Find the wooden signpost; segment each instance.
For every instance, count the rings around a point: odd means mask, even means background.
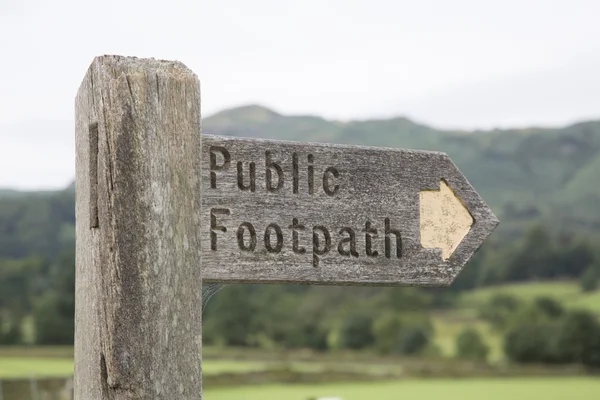
[[[220,137],[200,134],[200,89],[197,77],[181,63],[113,56],[95,58],[76,97],[77,241],[75,376],[75,399],[201,399],[201,338],[202,282],[442,286],[450,285],[472,255],[499,222],[445,153]]]
[[[230,138],[205,135],[203,139],[202,168],[202,266],[203,280],[212,282],[295,283],[349,285],[400,285],[445,286],[450,284],[474,252],[497,225],[497,219],[449,158],[443,153],[368,147]]]

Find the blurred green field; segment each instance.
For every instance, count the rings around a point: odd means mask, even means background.
[[[0,355],[0,379],[39,377],[68,377],[73,375],[73,368],[74,364],[72,358],[44,357],[9,357]],[[227,360],[210,360],[203,363],[204,375],[227,373],[240,373],[262,371],[268,369],[271,364],[266,362]]]
[[[456,309],[437,312],[433,314],[433,321],[436,334],[434,342],[441,351],[444,356],[451,357],[456,353],[455,342],[458,334],[467,327],[473,327],[479,331],[490,348],[489,361],[494,362],[503,360],[502,343],[502,338],[498,333],[491,330],[489,325],[477,318],[477,311],[479,307],[489,301],[494,295],[503,294],[514,296],[524,301],[532,301],[538,297],[550,297],[556,299],[567,308],[581,308],[600,314],[600,290],[588,293],[582,292],[578,282],[567,281],[535,282],[494,286],[465,292],[460,296]]]
[[[218,360],[207,360],[203,363],[205,379],[205,400],[265,400],[269,399],[306,400],[329,396],[349,400],[372,398],[380,400],[405,398],[426,400],[438,398],[462,400],[531,399],[558,400],[575,398],[579,400],[596,399],[600,390],[600,380],[591,378],[572,378],[556,376],[551,378],[491,378],[484,379],[470,378],[444,379],[400,379],[360,383],[353,381],[335,383],[309,384],[290,383],[286,384],[261,384],[231,385],[227,383],[210,388],[219,374],[242,374],[280,368],[284,366],[297,371],[324,373],[331,369],[353,371],[363,375],[402,374],[402,366],[398,364],[372,364],[357,362],[300,361],[286,364],[280,361]],[[0,351],[0,379],[59,376],[72,376],[73,363],[71,359],[58,357],[14,357],[2,356]],[[56,354],[63,354],[66,349],[56,348]]]
[[[489,362],[503,361],[502,337],[491,329],[489,325],[477,318],[477,309],[494,295],[500,293],[509,294],[529,302],[537,297],[546,296],[555,298],[567,307],[578,307],[587,309],[600,314],[600,291],[582,293],[577,282],[539,282],[534,283],[506,285],[479,289],[463,293],[459,299],[457,308],[448,310],[434,312],[432,316],[435,332],[434,344],[444,357],[453,357],[456,352],[455,345],[457,335],[468,326],[478,330],[490,348]],[[271,354],[266,358],[266,351],[261,349],[240,351],[235,349],[222,349],[204,348],[205,360],[203,368],[206,375],[216,375],[226,373],[239,373],[258,372],[274,369],[289,368],[295,371],[316,372],[332,369],[344,371],[355,371],[354,362],[345,362],[339,358],[330,362],[296,359],[292,362],[281,354]],[[36,376],[70,376],[73,372],[73,348],[67,347],[0,347],[0,378],[14,378]],[[388,373],[396,374],[400,366],[361,363],[363,369],[367,369],[369,374],[376,375]]]
[[[435,331],[434,345],[438,347],[444,357],[454,357],[456,354],[456,338],[462,331],[468,327],[473,328],[480,332],[484,341],[490,347],[490,353],[488,356],[488,362],[497,362],[503,360],[504,356],[502,349],[502,337],[497,332],[493,332],[488,323],[473,318],[465,319],[458,313],[450,311],[445,314],[440,314],[434,315],[432,319]]]
[[[309,361],[288,362],[274,361],[228,360],[203,360],[203,374],[207,376],[223,374],[241,374],[245,373],[287,369],[298,372],[313,373],[323,372],[333,369],[337,371],[354,372],[368,375],[399,374],[402,370],[401,366],[392,364],[374,365],[337,362]],[[0,379],[39,377],[68,377],[73,375],[73,360],[69,358],[47,357],[9,357],[0,355]]]
[[[530,301],[541,296],[554,298],[559,301],[567,308],[584,308],[600,314],[600,290],[587,293],[582,292],[578,282],[570,281],[553,281],[551,282],[534,282],[494,286],[465,292],[461,295],[458,307],[461,309],[473,309],[488,301],[492,296],[500,293],[515,296],[526,301]]]
[[[574,378],[530,379],[519,379],[415,380],[398,382],[354,383],[327,385],[274,385],[225,389],[205,390],[204,395],[205,400],[263,400],[270,399],[303,400],[316,399],[320,397],[338,397],[344,400],[361,400],[368,399],[387,400],[408,399],[431,400],[435,399],[454,400],[528,400],[533,399],[556,400],[597,400],[600,392],[600,379]]]
[[[0,357],[0,379],[21,378],[38,377],[36,378],[49,377],[68,377],[73,375],[73,362],[71,359],[51,358],[15,357]]]

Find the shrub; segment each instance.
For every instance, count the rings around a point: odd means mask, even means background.
[[[401,354],[410,355],[414,355],[419,353],[425,349],[429,345],[430,341],[430,337],[426,329],[422,327],[408,327],[402,331],[401,338],[399,344],[400,346],[398,350]]]
[[[14,345],[22,343],[22,333],[20,325],[21,320],[18,320],[18,323],[14,323],[8,324],[3,323],[0,319],[0,345]],[[0,317],[2,316],[0,312]]]
[[[554,358],[551,350],[553,347],[551,338],[555,337],[556,331],[556,327],[549,321],[532,321],[515,325],[505,334],[504,341],[504,352],[508,359],[514,362],[521,363],[534,363],[547,362]]]
[[[534,302],[534,307],[546,316],[550,318],[557,318],[561,317],[564,313],[564,309],[562,305],[555,299],[550,297],[537,297]]]
[[[397,354],[412,355],[420,353],[430,344],[433,331],[428,315],[421,313],[388,313],[377,319],[373,325],[373,333],[375,340],[375,346],[380,353],[387,354]]]
[[[589,292],[593,291],[597,289],[600,281],[600,274],[597,267],[591,266],[583,273],[580,279],[580,286],[583,292]]]
[[[501,330],[505,330],[510,319],[518,309],[521,304],[520,300],[513,296],[501,293],[495,295],[479,309],[479,313],[480,317],[491,324],[494,329]]]
[[[340,345],[342,348],[353,349],[361,349],[369,347],[373,345],[375,340],[373,335],[372,328],[373,321],[371,316],[370,316],[365,313],[359,313],[355,314],[350,314],[344,319],[340,328],[339,337]]]
[[[388,313],[377,319],[373,326],[373,333],[375,342],[375,346],[378,351],[383,354],[388,354],[394,352],[399,348],[400,336],[403,324],[400,316],[394,313]]]
[[[557,348],[558,346],[561,361],[567,363],[579,363],[593,367],[600,367],[600,325],[594,314],[587,311],[582,311],[576,310],[568,313],[561,322],[557,336]]]
[[[34,305],[33,312],[36,336],[36,343],[42,345],[72,345],[74,342],[74,323],[71,312],[66,312],[70,308],[64,304],[64,300],[58,293],[49,292],[36,301]]]
[[[562,364],[573,363],[583,364],[589,367],[600,367],[600,324],[591,312],[575,310],[567,312],[560,318],[554,319],[533,316],[528,319],[521,318],[516,321],[504,337],[504,348],[506,356],[513,361],[521,363],[558,363]]]
[[[479,361],[486,361],[489,353],[489,348],[478,331],[472,328],[467,328],[460,333],[457,337],[456,343],[457,355],[459,358]]]
[[[305,324],[303,327],[303,332],[306,346],[314,350],[325,350],[328,348],[327,337],[328,333],[327,330],[322,327],[315,324]]]

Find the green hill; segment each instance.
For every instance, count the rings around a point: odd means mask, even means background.
[[[254,104],[223,111],[203,119],[202,130],[207,134],[287,140],[380,146],[444,151],[450,156],[500,219],[501,223],[493,237],[500,238],[512,238],[533,222],[540,222],[556,229],[600,234],[600,121],[584,122],[561,128],[549,129],[538,128],[482,131],[442,131],[420,124],[405,118],[379,119],[343,122],[331,121],[315,116],[287,116]],[[74,185],[70,186],[63,191],[51,192],[21,192],[0,188],[0,258],[17,257],[41,253],[45,255],[57,254],[60,246],[71,243],[74,238]]]
[[[75,204],[74,187],[70,187],[62,191],[21,192],[13,191],[0,193],[0,259],[5,258],[19,259],[34,255],[55,256],[66,246],[73,246],[75,238]]]

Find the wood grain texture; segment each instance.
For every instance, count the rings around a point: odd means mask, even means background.
[[[100,399],[201,399],[201,204],[201,180],[200,89],[197,77],[181,63],[103,55],[93,60],[76,97],[76,227],[77,231],[75,381],[75,398],[79,400]]]
[[[203,135],[202,171],[203,189],[202,237],[203,259],[203,280],[213,282],[335,284],[340,285],[392,285],[449,286],[469,259],[498,224],[498,220],[445,153],[369,147],[234,138]],[[438,214],[457,226],[444,228],[461,242],[429,249],[422,245],[420,217],[420,196],[423,191],[440,191],[444,182],[450,190],[438,195],[439,199],[458,198],[471,214],[466,218],[454,207],[442,207]],[[450,236],[440,235],[441,242]]]

